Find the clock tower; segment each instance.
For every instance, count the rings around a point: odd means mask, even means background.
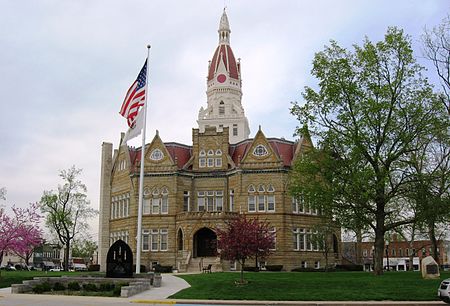
[[[225,8],[220,21],[218,33],[219,33],[219,44],[215,51],[212,59],[209,63],[207,79],[207,106],[205,110],[202,106],[199,112],[198,123],[200,132],[204,132],[206,127],[216,127],[217,131],[222,131],[224,127],[229,127],[229,141],[233,144],[249,138],[250,131],[248,121],[245,115],[243,107],[241,103],[242,95],[242,88],[240,59],[236,60],[230,45],[230,34],[231,32]]]

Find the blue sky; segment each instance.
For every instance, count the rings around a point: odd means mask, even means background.
[[[58,0],[14,1],[0,0],[0,186],[8,189],[7,199],[0,204],[22,206],[39,200],[44,190],[55,189],[59,182],[58,171],[74,165],[84,169],[82,179],[88,186],[88,194],[93,206],[98,208],[101,143],[110,141],[117,147],[121,131],[126,131],[126,122],[118,113],[125,92],[136,77],[146,55],[146,44],[151,43],[147,136],[150,140],[158,129],[162,140],[191,144],[192,127],[197,127],[196,119],[201,106],[206,106],[206,76],[208,63],[218,43],[217,31],[224,1],[203,0],[197,1],[145,1],[93,0],[63,1]],[[382,39],[388,26],[398,26],[410,34],[419,64],[429,65],[421,56],[420,38],[426,25],[429,29],[436,25],[450,12],[449,0],[385,0],[247,1],[225,0],[231,31],[231,44],[236,58],[242,58],[243,103],[253,136],[261,124],[265,136],[292,139],[297,122],[288,112],[292,101],[302,101],[301,93],[305,85],[315,86],[316,82],[310,75],[312,57],[334,38],[341,46],[352,48],[352,44],[361,44],[365,36],[374,42]],[[437,81],[431,66],[427,75],[433,83]],[[139,147],[139,140],[130,143]]]

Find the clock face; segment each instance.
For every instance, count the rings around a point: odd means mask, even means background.
[[[217,76],[217,81],[220,83],[224,83],[226,80],[226,76],[223,74],[221,74]]]

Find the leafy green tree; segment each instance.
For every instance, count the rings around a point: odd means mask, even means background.
[[[418,139],[426,138],[430,130],[434,131],[444,107],[432,92],[432,87],[422,75],[423,68],[416,63],[409,38],[396,28],[389,28],[383,41],[373,43],[366,39],[362,46],[355,45],[353,51],[346,50],[333,41],[322,51],[315,55],[312,72],[319,82],[318,91],[306,86],[303,96],[306,102],[302,105],[294,103],[291,111],[303,124],[307,124],[318,141],[320,150],[312,150],[299,159],[294,168],[293,189],[304,194],[312,203],[334,216],[343,225],[348,224],[350,228],[369,226],[375,234],[375,275],[383,274],[384,234],[400,225],[411,223],[414,219],[401,213],[404,205],[399,199],[408,183],[406,170],[411,153],[418,150]]]
[[[98,248],[97,243],[91,239],[87,238],[84,239],[74,240],[72,246],[72,257],[81,257],[86,259],[90,259]]]
[[[59,175],[63,181],[63,185],[59,185],[57,191],[45,191],[40,201],[41,211],[46,214],[46,224],[54,233],[65,247],[64,254],[64,270],[68,271],[69,256],[69,252],[73,239],[82,232],[86,232],[89,228],[87,220],[97,214],[97,211],[90,207],[90,203],[86,196],[87,188],[78,178],[82,170],[73,166],[67,170],[62,170]]]

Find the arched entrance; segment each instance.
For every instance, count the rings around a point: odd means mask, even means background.
[[[193,257],[205,257],[216,256],[217,250],[217,236],[214,231],[208,228],[202,228],[194,234],[193,240],[194,252]]]

